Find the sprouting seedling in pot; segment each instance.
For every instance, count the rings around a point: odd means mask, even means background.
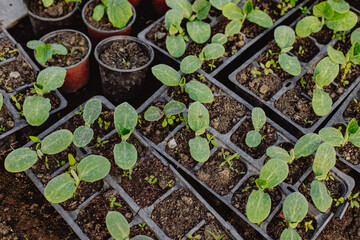
[[[306,217],[308,210],[308,203],[306,199],[302,194],[298,192],[294,192],[294,193],[289,194],[286,198],[283,204],[283,213],[287,223],[289,224],[289,227],[283,231],[280,237],[280,240],[297,239],[302,239],[299,235],[295,230],[295,229],[300,222]]]
[[[229,169],[231,169],[233,171],[238,172],[238,170],[233,168],[233,163],[231,161],[235,159],[239,159],[240,157],[241,156],[237,153],[235,153],[231,155],[230,152],[226,151],[225,151],[222,147],[221,152],[218,153],[218,156],[221,156],[224,160],[219,166],[219,168],[223,167],[226,163],[229,165]]]
[[[206,85],[195,80],[191,80],[190,82],[186,83],[186,79],[179,74],[176,70],[171,67],[164,64],[160,64],[152,67],[152,72],[155,77],[164,84],[168,86],[172,86],[175,87],[179,86],[181,88],[181,92],[186,91],[189,95],[192,100],[197,101],[203,103],[209,103],[213,102],[214,98],[212,91]],[[194,72],[198,69],[196,68]],[[189,70],[185,72],[190,72]]]
[[[211,4],[206,0],[195,0],[192,5],[188,0],[166,0],[166,4],[171,8],[165,15],[165,26],[170,35],[166,39],[166,47],[168,51],[172,56],[177,58],[182,56],[185,52],[186,48],[186,41],[189,40],[186,34],[187,33],[194,42],[201,44],[207,42],[211,35],[211,29],[209,23],[204,21],[207,17],[211,7]],[[181,26],[184,19],[187,21],[186,26],[186,33]]]
[[[210,156],[210,147],[207,139],[200,135],[204,134],[206,129],[209,125],[210,120],[209,119],[209,113],[205,106],[199,102],[195,102],[190,105],[188,112],[188,122],[191,129],[195,132],[196,136],[189,141],[190,153],[193,159],[199,162],[204,162],[208,160]]]
[[[115,162],[121,169],[129,171],[129,178],[131,178],[132,169],[136,162],[138,157],[136,147],[132,144],[127,142],[127,140],[131,135],[133,131],[134,131],[138,121],[138,115],[135,109],[128,103],[124,102],[116,107],[114,113],[114,121],[116,130],[122,139],[121,143],[115,145],[113,152],[114,152],[114,158]]]
[[[152,238],[142,235],[138,235],[130,239],[129,237],[130,233],[130,227],[125,217],[120,213],[116,211],[111,211],[107,213],[106,218],[106,226],[111,236],[116,240],[153,240]]]
[[[350,11],[350,5],[346,1],[342,0],[327,0],[329,1],[324,1],[318,4],[313,7],[313,15],[305,17],[298,22],[296,26],[296,34],[301,37],[307,37],[313,33],[319,32],[325,24],[329,29],[336,31],[347,31],[352,29],[356,25],[357,21],[357,16],[354,12]]]
[[[164,117],[163,121],[162,126],[165,127],[169,124],[170,125],[172,125],[174,121],[178,120],[179,122],[179,118],[176,119],[175,115],[178,115],[182,113],[186,110],[186,106],[182,103],[177,101],[171,101],[165,105],[163,111],[157,107],[152,106],[148,108],[144,115],[145,120],[150,121],[157,121],[163,118]]]
[[[275,41],[279,47],[280,47],[281,51],[279,55],[279,64],[283,70],[290,74],[294,76],[298,76],[301,72],[301,67],[300,63],[296,57],[292,56],[291,56],[287,53],[292,50],[294,42],[295,42],[295,33],[293,29],[287,26],[282,25],[282,26],[277,27],[274,32],[274,35]]]
[[[68,52],[67,48],[64,45],[60,44],[45,44],[44,42],[37,40],[32,40],[28,42],[27,43],[27,47],[36,51],[36,55],[35,56],[38,61],[44,65],[45,65],[48,60],[52,58],[53,55],[66,55]]]
[[[45,8],[46,6],[46,8],[52,6],[54,4],[54,0],[42,0],[42,2]],[[66,3],[73,2],[77,2],[81,3],[81,0],[65,0]]]
[[[38,159],[42,159],[46,155],[52,155],[57,154],[65,150],[72,143],[73,137],[72,133],[67,130],[59,130],[50,134],[41,140],[36,137],[31,136],[30,139],[36,143],[35,150],[31,150],[30,148],[26,147],[20,148],[13,151],[6,157],[5,162],[5,169],[10,172],[21,172],[26,170],[32,167],[36,163]]]
[[[82,116],[85,123],[85,125],[83,126],[78,127],[74,132],[74,136],[73,141],[75,146],[78,147],[83,147],[90,143],[94,135],[94,130],[90,127],[100,115],[101,114],[102,106],[101,102],[97,99],[92,99],[87,102],[83,111]]]
[[[39,126],[43,124],[49,117],[51,106],[50,99],[44,97],[44,94],[51,92],[62,86],[65,80],[66,74],[66,70],[62,68],[58,67],[50,67],[43,70],[39,73],[36,81],[34,84],[36,96],[30,96],[25,99],[23,106],[23,113],[28,123],[33,126]]]
[[[265,113],[261,108],[257,107],[252,110],[252,122],[254,129],[247,133],[245,141],[247,146],[250,147],[256,147],[260,145],[262,138],[261,134],[260,133],[261,128],[263,127],[266,122],[266,117]]]
[[[101,0],[102,4],[97,5],[94,9],[92,17],[95,21],[99,21],[104,17],[105,13],[106,13],[109,20],[113,27],[121,29],[122,28],[126,27],[126,26],[133,15],[132,8],[131,4],[126,0]]]
[[[110,164],[109,160],[104,157],[97,155],[90,155],[81,160],[79,164],[76,162],[74,157],[70,154],[68,155],[70,166],[68,171],[52,179],[47,185],[44,190],[44,195],[47,200],[54,203],[60,203],[66,201],[74,196],[79,185],[82,181],[91,183],[103,179],[110,171],[111,164]]]

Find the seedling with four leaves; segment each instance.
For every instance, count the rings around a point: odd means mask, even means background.
[[[113,26],[113,27],[121,29],[122,28],[126,27],[129,21],[133,16],[132,5],[126,0],[101,0],[102,4],[97,5],[94,9],[92,17],[95,21],[100,21],[104,16],[106,14],[110,22]]]
[[[46,65],[47,61],[53,57],[53,55],[64,55],[68,54],[68,50],[67,49],[64,45],[55,43],[53,44],[45,44],[44,42],[37,40],[32,40],[27,43],[27,47],[36,51],[36,55],[35,56],[38,61],[44,65]]]

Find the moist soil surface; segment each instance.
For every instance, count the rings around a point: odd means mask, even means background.
[[[343,146],[339,147],[335,147],[337,153],[340,154],[341,158],[342,158],[352,164],[356,165],[360,164],[360,153],[359,148],[350,142],[348,142]],[[332,127],[338,128],[341,127],[341,131],[344,136],[345,134],[346,128],[344,124],[336,124],[336,125]]]
[[[352,99],[352,100],[348,105],[345,110],[343,114],[343,116],[346,121],[350,121],[353,118],[355,118],[359,123],[360,119],[360,99],[358,98],[354,98],[356,99]],[[360,92],[359,93],[360,95]]]
[[[17,48],[13,46],[10,40],[6,38],[0,38],[0,64],[3,60],[4,61],[13,57],[14,57],[18,56],[19,52]]]
[[[47,61],[46,65],[49,66],[67,67],[72,66],[82,61],[88,52],[89,50],[89,44],[85,38],[80,33],[76,32],[60,32],[54,36],[43,41],[47,44],[61,44],[67,48],[69,54],[63,55],[57,54],[55,55]]]
[[[52,6],[45,8],[42,2],[42,0],[30,0],[29,2],[28,9],[33,13],[38,16],[46,18],[59,18],[66,15],[71,12],[74,8],[76,4],[72,2],[68,3],[67,4],[65,0],[54,0],[54,4]]]
[[[247,146],[245,141],[247,133],[254,129],[254,128],[250,118],[249,120],[249,118],[244,121],[231,137],[231,141],[252,157],[255,159],[259,159],[260,158],[266,153],[266,149],[271,146],[276,142],[277,138],[277,133],[275,129],[268,123],[264,124],[265,125],[261,128],[260,133],[263,139],[261,141],[260,145],[256,147],[252,148],[251,148]]]
[[[326,45],[328,43],[334,38],[332,38],[333,34],[333,31],[330,29],[325,25],[324,25],[320,31],[316,33],[312,33],[311,36],[311,37],[315,38],[318,43]]]
[[[36,81],[36,75],[32,68],[25,59],[21,56],[20,56],[16,59],[18,60],[12,61],[10,62],[0,66],[0,88],[5,91],[9,93],[14,91],[17,88],[22,86],[26,84],[29,84]]]
[[[112,42],[110,46],[103,51],[100,55],[100,60],[107,65],[114,68],[121,69],[134,69],[139,68],[146,64],[150,61],[150,57],[148,52],[144,49],[142,45],[136,42],[129,40],[123,40],[117,41]]]
[[[244,182],[241,186],[234,194],[231,200],[231,204],[241,212],[246,215],[246,206],[248,199],[250,195],[253,190],[258,190],[258,188],[256,185],[255,180],[259,177],[257,176],[252,176]],[[282,194],[279,188],[277,187],[276,187],[272,189],[265,189],[264,192],[268,194],[270,194],[269,195],[271,199],[271,212],[277,207],[280,202],[282,198]]]
[[[10,130],[15,126],[15,122],[10,112],[6,106],[4,105],[3,105],[0,112],[0,136]]]
[[[226,236],[226,233],[221,226],[217,221],[212,221],[208,223],[203,225],[200,229],[193,234],[191,235],[194,236],[199,236],[195,239],[203,240],[214,239],[228,240],[233,238]]]
[[[245,164],[239,159],[234,158],[231,162],[233,169],[229,168],[229,164],[227,163],[220,167],[220,166],[224,161],[224,155],[228,158],[235,153],[224,149],[224,151],[219,150],[214,153],[201,167],[195,174],[197,178],[203,182],[217,193],[222,196],[228,194],[242,178],[247,172],[247,168]],[[228,153],[227,155],[224,154]]]
[[[114,163],[114,158],[113,151],[114,145],[121,142],[121,137],[114,133],[108,140],[104,148],[100,147],[92,148],[92,153],[103,156],[110,160],[112,164],[110,174],[126,191],[140,207],[146,207],[151,205],[157,199],[170,189],[170,188],[176,184],[173,174],[169,167],[164,165],[152,154],[150,149],[141,143],[136,137],[132,136],[128,139],[128,142],[132,143],[137,150],[138,156],[138,162],[133,168],[131,176],[132,179],[129,179],[128,171],[125,172]],[[153,177],[152,184],[145,178],[151,178]]]
[[[142,223],[134,226],[130,228],[130,236],[129,234],[130,239],[138,235],[144,235],[150,237],[154,240],[161,240],[156,235],[146,223]],[[141,225],[144,224],[146,225],[144,226]]]
[[[320,51],[318,47],[316,45],[314,41],[309,38],[306,38],[296,37],[296,40],[294,44],[293,43],[293,48],[291,51],[298,59],[299,61],[307,63],[311,61],[319,52]]]

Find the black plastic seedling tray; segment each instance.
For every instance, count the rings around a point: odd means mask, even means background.
[[[299,8],[310,4],[312,0],[305,0],[289,11],[283,16],[276,21],[271,28],[265,29],[262,33],[258,35],[254,38],[247,38],[242,32],[241,34],[246,44],[238,51],[230,57],[222,57],[222,64],[209,74],[213,76],[217,75],[220,72],[228,65],[233,61],[239,57],[248,49],[256,43],[260,42],[259,40],[263,38],[270,32],[278,26],[286,21],[289,17],[298,12]],[[160,52],[164,54],[178,63],[181,63],[180,59],[175,58],[170,55],[167,51],[159,47],[155,44],[150,41],[146,39],[146,34],[159,23],[165,21],[165,15],[150,25],[138,34],[138,38],[150,45],[155,49]],[[213,17],[209,16],[210,22],[211,27],[215,26],[220,20],[220,17]],[[241,1],[239,6],[243,6],[246,1]],[[281,1],[273,0],[275,2],[280,4]],[[191,40],[186,44],[188,45],[193,42]]]

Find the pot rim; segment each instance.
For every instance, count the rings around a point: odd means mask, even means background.
[[[131,4],[133,14],[132,19],[124,28],[113,30],[103,30],[96,28],[87,21],[85,17],[85,11],[89,5],[91,3],[95,1],[96,0],[91,0],[86,3],[82,9],[82,14],[81,12],[82,19],[86,26],[86,27],[91,29],[92,30],[102,33],[116,33],[120,32],[125,31],[130,28],[131,28],[135,21],[136,17],[136,11],[133,5]]]
[[[102,66],[110,70],[117,72],[129,72],[127,73],[138,71],[146,68],[153,62],[154,56],[154,50],[148,45],[144,42],[137,38],[132,36],[127,36],[121,35],[123,36],[113,36],[105,39],[98,43],[96,47],[95,46],[94,54],[96,61]],[[149,60],[146,64],[140,67],[133,69],[120,69],[109,66],[102,62],[99,57],[100,53],[99,52],[99,48],[101,47],[105,44],[110,42],[119,41],[125,40],[129,40],[135,42],[144,46],[147,50],[149,54],[150,59]]]
[[[67,14],[67,15],[57,18],[52,18],[42,17],[37,15],[30,11],[30,10],[27,5],[27,2],[30,0],[23,0],[25,7],[29,15],[34,18],[38,20],[51,22],[60,21],[61,21],[73,15],[79,7],[80,3],[78,2],[75,3],[75,6],[72,11]]]
[[[80,65],[88,59],[89,59],[90,54],[92,49],[92,44],[88,36],[81,32],[76,30],[70,29],[59,29],[61,30],[56,30],[49,33],[48,33],[40,38],[40,41],[43,41],[48,38],[58,34],[58,33],[65,32],[79,33],[85,38],[88,43],[89,47],[87,54],[83,57],[83,59],[77,63],[73,65],[65,67],[61,67],[63,68],[67,70],[67,69],[71,69],[76,67]],[[36,60],[38,64],[44,68],[47,68],[51,66],[45,65],[39,62],[36,58],[36,50],[34,50],[34,55]]]

